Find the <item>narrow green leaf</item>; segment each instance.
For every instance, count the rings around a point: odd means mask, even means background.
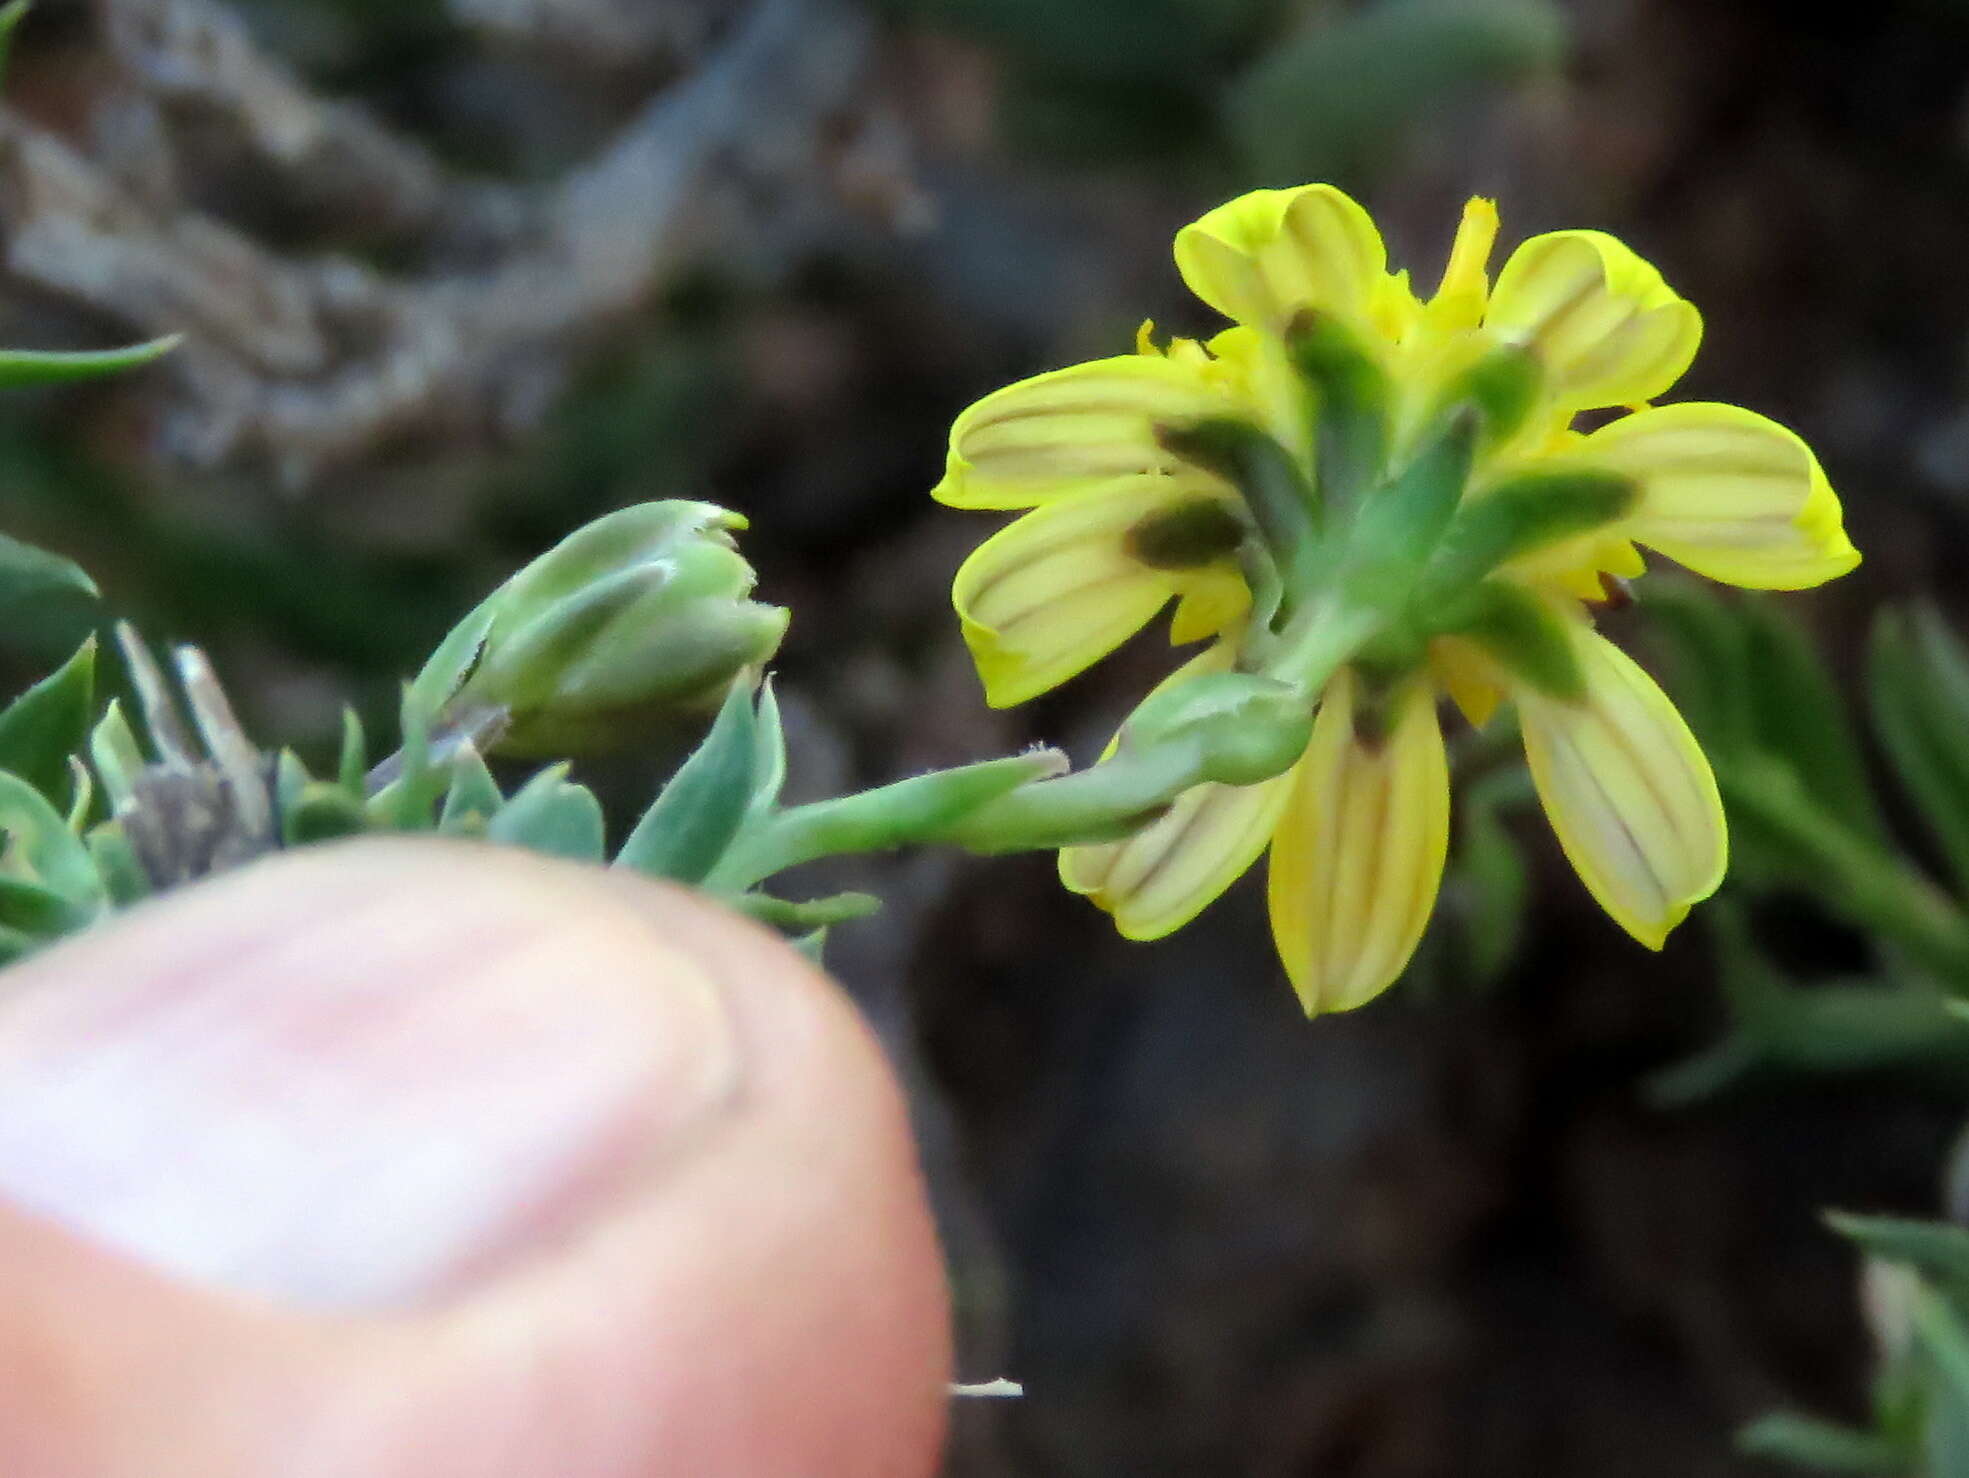
[[[1868,1255],[1907,1266],[1947,1289],[1969,1294],[1969,1228],[1943,1222],[1827,1211],[1823,1218],[1837,1232],[1858,1244]]]
[[[1293,365],[1312,392],[1311,409],[1315,429],[1318,494],[1328,508],[1362,507],[1368,486],[1379,480],[1386,458],[1392,395],[1380,357],[1342,317],[1307,310],[1288,329],[1287,342]],[[1407,506],[1429,501],[1434,490],[1414,488],[1414,477],[1404,474],[1407,485],[1397,494]],[[1442,515],[1452,506],[1468,467],[1469,447],[1465,444]],[[1404,517],[1431,519],[1434,511],[1405,507]],[[1432,460],[1439,447],[1431,445],[1416,460],[1419,464]]]
[[[614,862],[654,876],[692,883],[702,882],[724,855],[761,792],[762,768],[773,765],[772,747],[777,743],[777,709],[772,709],[772,741],[761,735],[769,694],[762,694],[756,708],[752,692],[742,683],[736,683],[703,741],[675,773],[625,841]]]
[[[1969,695],[1962,692],[1969,660],[1936,621],[1919,634],[1907,613],[1892,609],[1881,612],[1873,631],[1868,675],[1875,727],[1906,790],[1939,843],[1959,886],[1969,887]]]
[[[487,636],[498,614],[504,587],[485,599],[453,627],[410,684],[405,695],[406,708],[413,707],[422,716],[427,732],[447,700],[458,690],[479,659]]]
[[[343,711],[341,740],[337,769],[338,783],[353,796],[365,794],[368,765],[368,747],[362,721],[354,709],[345,707]]]
[[[66,805],[74,793],[68,758],[84,747],[93,720],[96,641],[92,635],[62,667],[30,688],[0,712],[0,767],[23,777],[55,805]]]
[[[1479,426],[1473,413],[1454,414],[1437,435],[1427,442],[1393,481],[1360,506],[1349,554],[1355,565],[1348,591],[1365,603],[1374,603],[1383,587],[1402,588],[1430,555],[1448,527],[1464,494]]]
[[[1459,505],[1419,587],[1418,598],[1424,605],[1452,596],[1495,571],[1503,563],[1610,524],[1634,504],[1636,485],[1622,476],[1589,465],[1556,465],[1515,474],[1472,493]]]
[[[139,344],[103,351],[41,351],[0,349],[0,390],[83,381],[137,368],[154,361],[177,346],[183,335],[173,334]],[[5,12],[0,12],[0,24],[5,24]],[[0,55],[0,65],[4,65],[4,55]]]
[[[79,754],[71,754],[67,762],[70,775],[70,802],[67,819],[70,830],[78,835],[82,834],[92,814],[95,796],[95,781],[93,773]]]
[[[90,734],[89,745],[91,761],[110,799],[112,810],[119,810],[131,803],[134,797],[134,782],[146,764],[142,750],[118,700],[112,700]]]
[[[477,747],[467,742],[461,746],[452,763],[450,785],[440,814],[438,830],[446,834],[483,833],[487,824],[505,803],[505,799]]]
[[[605,828],[601,806],[589,789],[566,781],[567,764],[552,765],[533,777],[488,822],[486,835],[493,841],[522,846],[541,853],[598,864],[605,859]]]
[[[402,701],[402,744],[397,756],[398,764],[397,776],[368,800],[367,813],[373,824],[401,831],[430,830],[435,818],[435,809],[448,784],[447,771],[432,762],[429,716],[407,686]]]
[[[1885,835],[1873,796],[1860,746],[1837,686],[1802,629],[1765,600],[1750,600],[1740,606],[1746,637],[1746,656],[1758,679],[1746,685],[1759,747],[1787,763],[1816,802],[1858,832],[1877,840]]]
[[[786,779],[788,756],[780,708],[773,680],[769,676],[758,685],[755,726],[757,755],[752,786],[751,813],[761,815],[777,806]]]
[[[1747,1455],[1791,1463],[1834,1474],[1863,1475],[1867,1478],[1909,1478],[1909,1455],[1878,1435],[1802,1414],[1781,1412],[1768,1415],[1742,1429],[1737,1438],[1738,1449]]]
[[[1666,659],[1669,692],[1707,753],[1719,761],[1743,757],[1753,751],[1758,735],[1751,695],[1755,689],[1745,628],[1729,609],[1707,591],[1682,581],[1650,589],[1647,601],[1650,634]]]

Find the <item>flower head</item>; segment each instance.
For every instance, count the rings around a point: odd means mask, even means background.
[[[1431,913],[1447,847],[1449,792],[1438,695],[1481,726],[1503,701],[1515,702],[1534,783],[1563,848],[1587,887],[1617,922],[1652,948],[1721,880],[1727,853],[1723,818],[1710,768],[1672,705],[1640,667],[1594,630],[1594,609],[1644,568],[1643,547],[1711,578],[1752,588],[1802,589],[1855,565],[1837,499],[1809,448],[1779,424],[1729,404],[1655,404],[1693,360],[1701,318],[1646,261],[1608,234],[1565,230],[1524,241],[1490,277],[1498,219],[1491,201],[1470,201],[1436,291],[1418,296],[1360,205],[1329,185],[1243,195],[1179,232],[1175,261],[1194,293],[1233,322],[1211,339],[1156,345],[1146,325],[1134,353],[1043,374],[987,396],[958,417],[938,498],[963,508],[1027,510],[965,561],[952,594],[991,703],[1009,706],[1057,685],[1120,645],[1173,601],[1172,642],[1211,642],[1158,691],[1231,670],[1295,684],[1313,721],[1296,759],[1266,779],[1196,786],[1131,837],[1063,852],[1062,879],[1112,913],[1124,935],[1153,938],[1185,924],[1269,848],[1271,920],[1280,955],[1308,1012],[1360,1005],[1400,975]]]

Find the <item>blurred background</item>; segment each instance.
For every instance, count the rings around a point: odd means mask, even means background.
[[[1049,700],[1009,714],[985,709],[946,605],[950,573],[995,521],[931,504],[950,419],[979,394],[1039,369],[1127,349],[1142,317],[1181,333],[1210,328],[1169,261],[1174,229],[1242,189],[1328,178],[1361,196],[1422,284],[1432,283],[1466,195],[1496,195],[1509,241],[1556,226],[1597,225],[1625,237],[1705,312],[1708,342],[1680,395],[1752,405],[1807,435],[1845,498],[1861,571],[1785,607],[1845,691],[1861,686],[1865,630],[1880,605],[1926,595],[1960,628],[1969,494],[1969,4],[1911,0],[1823,8],[1733,0],[41,0],[16,39],[0,120],[0,342],[82,348],[184,330],[178,355],[116,383],[0,400],[0,507],[7,531],[76,557],[150,634],[206,644],[261,740],[328,754],[344,702],[390,729],[396,685],[481,592],[580,522],[639,499],[705,497],[746,513],[763,596],[796,612],[779,669],[803,797],[1048,740],[1089,758],[1169,654],[1154,636]],[[1877,1071],[1659,1076],[1725,1036],[1718,930],[1701,912],[1656,958],[1595,910],[1490,747],[1468,744],[1459,765],[1495,777],[1461,834],[1445,914],[1412,978],[1365,1011],[1305,1024],[1273,958],[1253,878],[1172,940],[1127,946],[1038,859],[906,856],[835,869],[890,899],[881,917],[837,931],[829,950],[909,1078],[953,1262],[967,1379],[1018,1377],[1025,1399],[963,1404],[948,1466],[958,1476],[1248,1474],[1258,1478],[1729,1478],[1777,1470],[1731,1450],[1737,1427],[1777,1405],[1862,1417],[1871,1362],[1852,1251],[1818,1220],[1823,1206],[1935,1215],[1969,1076],[1959,1051]],[[1870,969],[1876,945],[1780,876],[1723,908],[1801,979]],[[44,603],[0,625],[0,662],[16,686],[72,649],[90,614]],[[625,816],[663,774],[664,752],[599,765],[590,776]],[[1927,865],[1919,803],[1888,789],[1886,834]],[[1648,584],[1615,629],[1648,655]]]

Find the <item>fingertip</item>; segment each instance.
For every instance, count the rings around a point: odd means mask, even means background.
[[[66,1122],[94,1126],[54,1205],[22,1207],[20,1137],[0,1157],[0,1300],[27,1313],[0,1324],[0,1365],[69,1398],[0,1420],[0,1458],[26,1451],[185,1455],[187,1473],[306,1471],[312,1442],[337,1474],[848,1474],[928,1474],[941,1444],[950,1341],[943,1273],[901,1095],[869,1030],[835,986],[776,937],[683,890],[484,847],[393,842],[314,849],[187,891],[32,963],[0,1008],[0,1120],[21,1081],[42,1084],[37,1113],[61,1162]],[[270,1168],[241,1182],[214,1146],[245,1125]],[[249,1255],[198,1263],[216,1233]],[[175,1241],[143,1225],[163,1210],[179,1218]],[[201,1400],[148,1399],[182,1389],[195,1371]],[[40,1276],[39,1296],[24,1305],[7,1290]],[[386,1277],[346,1259],[395,1259]],[[49,1474],[139,1470],[47,1465]],[[232,1045],[201,1062],[207,1038]]]

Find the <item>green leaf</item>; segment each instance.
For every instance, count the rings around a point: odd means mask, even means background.
[[[414,708],[422,716],[427,732],[450,697],[458,690],[479,660],[488,634],[498,614],[505,590],[503,586],[479,604],[452,628],[407,688],[404,705]]]
[[[1918,1347],[1931,1364],[1933,1374],[1924,1384],[1927,1397],[1927,1428],[1924,1445],[1927,1471],[1936,1476],[1962,1474],[1969,1465],[1969,1328],[1960,1309],[1929,1287],[1917,1289],[1911,1308],[1913,1330]]]
[[[175,334],[134,345],[106,351],[41,351],[0,349],[0,390],[83,381],[137,368],[157,359],[177,346],[183,336]],[[6,12],[0,12],[0,24],[6,24]],[[4,48],[4,39],[0,39],[0,49]]]
[[[94,716],[95,639],[92,635],[60,669],[35,685],[0,712],[0,768],[20,775],[56,805],[65,805],[74,791],[68,759],[85,745]]]
[[[706,737],[672,777],[623,844],[614,863],[656,876],[694,884],[708,876],[737,836],[761,789],[762,769],[774,763],[769,744],[762,739],[761,721],[769,696],[762,694],[756,709],[753,694],[744,683],[735,683]],[[776,705],[772,711],[772,729],[778,731]]]
[[[1833,1474],[1869,1475],[1873,1478],[1909,1478],[1909,1456],[1892,1443],[1875,1434],[1798,1413],[1781,1412],[1768,1415],[1744,1428],[1737,1437],[1737,1447],[1747,1455],[1797,1464]]]
[[[758,687],[755,727],[758,745],[750,813],[756,816],[768,812],[778,804],[787,774],[788,756],[780,707],[772,679],[768,677]]]
[[[1959,886],[1969,887],[1969,658],[1932,613],[1913,618],[1901,610],[1883,610],[1874,625],[1869,664],[1870,691],[1875,727],[1906,788],[1941,847]]]
[[[87,924],[93,910],[79,907],[59,893],[26,880],[0,875],[0,928],[40,939],[51,939]]]
[[[440,814],[438,829],[444,834],[483,833],[487,824],[505,803],[505,798],[476,746],[465,743],[452,762],[451,782]]]
[[[1431,554],[1450,523],[1464,493],[1479,428],[1474,415],[1456,414],[1408,463],[1399,476],[1360,506],[1349,553],[1356,566],[1349,584],[1349,593],[1365,604],[1374,604],[1382,588],[1403,589]]]
[[[1739,606],[1745,628],[1747,660],[1757,679],[1746,685],[1759,748],[1782,759],[1798,776],[1801,786],[1816,802],[1854,830],[1878,841],[1886,836],[1874,801],[1862,753],[1837,685],[1803,631],[1766,600],[1750,600]]]
[[[282,749],[276,758],[274,775],[273,798],[277,811],[284,814],[287,807],[296,801],[305,788],[315,782],[305,765],[291,749]]]
[[[600,804],[586,787],[566,781],[568,766],[563,762],[549,767],[531,778],[489,821],[486,834],[490,840],[529,848],[534,851],[583,862],[600,863],[605,859],[605,826]]]
[[[134,801],[134,784],[146,763],[142,749],[117,699],[111,700],[89,737],[90,758],[110,800],[112,810],[120,810]]]
[[[1832,1228],[1860,1246],[1868,1255],[1910,1267],[1945,1289],[1969,1295],[1969,1228],[1943,1222],[1827,1211],[1823,1217]]]
[[[4,833],[4,846],[0,846],[0,873],[48,889],[70,903],[81,919],[93,916],[106,901],[101,877],[86,845],[70,831],[65,817],[54,809],[41,793],[22,778],[0,770],[0,833]]]
[[[401,831],[426,831],[433,825],[437,803],[449,785],[446,769],[433,763],[430,738],[430,717],[406,686],[402,704],[402,744],[397,756],[400,765],[396,778],[368,799],[366,810],[371,824]]]
[[[13,34],[30,9],[30,0],[11,0],[4,7],[0,7],[0,75],[3,75],[10,59]]]
[[[1388,379],[1379,356],[1342,318],[1308,310],[1288,329],[1288,350],[1295,368],[1311,389],[1319,495],[1329,507],[1361,506],[1367,487],[1379,478],[1386,455],[1392,397]],[[1431,525],[1427,537],[1431,540],[1462,490],[1474,437],[1450,436],[1427,445],[1392,493],[1403,505],[1399,518]],[[1447,443],[1451,468],[1439,473],[1415,470],[1440,459]]]
[[[354,709],[345,707],[342,718],[342,733],[337,769],[338,783],[353,796],[365,794],[367,770],[367,742],[362,721]]]
[[[1755,687],[1746,629],[1731,610],[1706,590],[1683,581],[1655,586],[1651,583],[1646,603],[1650,632],[1666,659],[1671,695],[1703,747],[1716,761],[1740,760],[1754,749],[1758,736],[1751,695]]]
[[[1588,465],[1573,467],[1558,465],[1517,473],[1472,493],[1459,505],[1419,587],[1417,599],[1425,607],[1458,594],[1506,562],[1611,524],[1633,505],[1637,489],[1628,478]]]
[[[51,602],[94,601],[100,593],[94,582],[82,568],[68,558],[0,534],[0,614],[11,617],[29,607]]]
[[[1502,581],[1485,581],[1438,610],[1441,629],[1463,635],[1480,645],[1516,676],[1550,696],[1570,700],[1584,696],[1584,681],[1569,628],[1547,605],[1515,585]]]

